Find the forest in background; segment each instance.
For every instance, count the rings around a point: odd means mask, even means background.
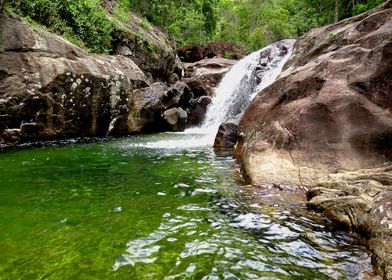
[[[107,12],[104,8],[104,2],[114,2],[118,4],[113,11],[114,16],[117,20],[125,22],[130,18],[130,10],[137,13],[143,18],[143,22],[147,27],[152,24],[158,26],[166,32],[172,34],[179,47],[190,44],[204,44],[211,41],[220,41],[235,44],[247,51],[256,50],[280,39],[298,37],[312,28],[325,25],[366,11],[385,1],[385,0],[249,0],[125,0],[113,1],[109,0],[5,0],[6,10],[15,12],[32,24],[37,25],[64,36],[74,43],[96,53],[110,53],[113,30],[116,28],[116,22],[107,17]]]

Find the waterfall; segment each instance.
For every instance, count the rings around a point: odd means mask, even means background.
[[[219,127],[223,123],[230,122],[238,124],[246,108],[257,94],[263,89],[273,83],[281,72],[284,65],[290,56],[296,39],[287,39],[275,43],[248,55],[237,63],[225,74],[216,90],[212,102],[207,110],[205,121],[200,127],[188,129],[182,133],[176,133],[176,136],[166,140],[162,140],[142,144],[143,147],[150,148],[191,148],[212,145]]]
[[[216,90],[212,103],[208,109],[205,120],[200,130],[215,133],[220,125],[225,122],[239,123],[240,120],[246,108],[257,94],[263,89],[273,83],[281,72],[284,65],[290,56],[292,51],[295,40],[291,39],[287,39],[275,43],[260,50],[252,53],[247,56],[234,65],[231,69],[222,79]]]

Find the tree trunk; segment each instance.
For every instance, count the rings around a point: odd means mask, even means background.
[[[339,18],[339,0],[335,0],[335,23],[338,22]]]

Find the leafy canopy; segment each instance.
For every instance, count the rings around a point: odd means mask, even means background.
[[[6,0],[7,7],[30,20],[64,36],[75,43],[86,47],[93,52],[110,52],[113,34],[116,24],[107,17],[107,11],[103,7],[108,3],[116,3],[114,14],[117,20],[124,22],[128,21],[130,16],[129,11],[135,11],[143,17],[143,24],[147,29],[151,27],[151,23],[160,27],[165,31],[173,35],[179,46],[190,44],[202,44],[212,41],[222,41],[239,45],[248,50],[258,49],[280,39],[300,36],[311,28],[324,25],[333,22],[336,18],[341,19],[367,11],[386,0],[239,0],[116,0]]]

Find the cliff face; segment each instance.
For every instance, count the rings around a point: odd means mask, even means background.
[[[260,92],[250,105],[241,120],[240,127],[243,136],[237,144],[235,154],[241,163],[247,179],[253,183],[261,185],[267,183],[295,185],[304,185],[310,188],[308,192],[308,207],[321,212],[342,226],[360,232],[368,239],[373,259],[377,265],[384,279],[392,279],[392,211],[390,199],[392,195],[392,17],[392,1],[388,1],[378,7],[368,12],[332,25],[312,30],[304,36],[296,43],[293,54],[280,76],[273,84]]]

